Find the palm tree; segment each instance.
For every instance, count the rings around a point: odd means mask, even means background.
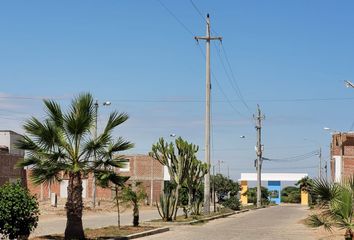
[[[141,187],[141,183],[136,183],[136,185],[134,188],[131,186],[125,186],[123,189],[122,194],[122,198],[123,202],[130,203],[132,204],[133,208],[133,225],[134,227],[138,227],[139,225],[139,206],[140,204],[146,197],[147,196],[142,186]]]
[[[354,234],[353,235],[353,230],[354,226],[352,221],[353,215],[353,208],[354,186],[354,175],[350,178],[349,178],[341,183],[329,183],[328,181],[321,179],[314,180],[313,185],[312,191],[318,196],[318,203],[319,211],[315,214],[310,215],[307,220],[307,224],[313,227],[318,227],[323,226],[326,230],[331,231],[334,226],[340,229],[345,229],[345,239],[352,239]]]
[[[304,177],[298,181],[298,182],[294,185],[299,186],[300,190],[301,190],[308,193],[310,192],[313,184],[313,180],[307,176],[305,177]]]
[[[32,172],[31,179],[35,184],[48,183],[61,179],[62,173],[69,178],[67,192],[68,190],[66,206],[67,222],[65,232],[65,239],[84,239],[84,233],[82,223],[82,213],[83,209],[82,192],[82,177],[92,172],[97,177],[112,172],[112,168],[102,168],[102,166],[118,167],[120,158],[107,158],[107,147],[112,143],[110,148],[111,154],[126,150],[134,146],[120,137],[117,141],[113,141],[112,132],[116,127],[124,122],[128,119],[128,114],[115,112],[111,113],[102,134],[93,139],[91,131],[95,126],[96,115],[92,95],[87,93],[80,95],[72,100],[69,110],[64,113],[61,107],[57,102],[50,100],[44,100],[46,116],[42,121],[34,117],[27,120],[23,126],[26,133],[18,143],[16,147],[27,151],[26,157],[19,163],[19,167],[32,166]]]

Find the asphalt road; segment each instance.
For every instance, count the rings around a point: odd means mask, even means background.
[[[149,240],[175,240],[201,240],[199,239],[208,240],[224,240],[222,239],[233,240],[259,239],[266,240],[312,240],[317,239],[314,232],[298,221],[305,218],[308,213],[306,209],[300,206],[287,205],[257,210],[231,216],[226,218],[214,220],[202,225],[184,226],[174,227],[168,232],[147,237],[140,239]]]
[[[40,217],[38,225],[34,232],[30,236],[30,237],[60,233],[64,233],[65,228],[66,224],[66,216],[53,216],[49,217],[44,215],[44,217]],[[108,226],[113,225],[117,225],[117,212],[108,213],[83,214],[83,224],[84,228],[96,228]],[[140,220],[141,222],[153,219],[161,218],[158,214],[156,207],[155,209],[145,209],[140,211]],[[132,225],[133,218],[131,209],[127,209],[125,212],[121,213],[121,225]]]

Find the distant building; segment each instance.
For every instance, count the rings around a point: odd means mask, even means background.
[[[15,143],[23,136],[13,131],[7,130],[0,130],[0,186],[7,182],[15,182],[21,180],[25,184],[26,179],[25,178],[25,170],[21,169],[15,167],[17,162],[24,157],[24,150],[19,150],[15,148]]]
[[[163,189],[164,177],[164,168],[159,162],[146,155],[130,155],[124,157],[129,160],[124,168],[119,168],[115,170],[118,173],[123,176],[130,176],[127,184],[134,184],[134,182],[141,182],[145,189],[147,196],[147,203],[151,203],[151,196],[153,196],[152,201],[154,204],[159,198],[160,194]],[[36,187],[30,180],[31,171],[30,168],[27,172],[27,179],[28,177],[27,185],[33,195],[37,195],[38,200],[49,200],[51,193],[56,193],[59,199],[65,199],[67,195],[68,178],[63,175],[61,176],[62,180],[60,182],[56,182],[50,185],[42,184]],[[92,174],[82,177],[83,192],[82,195],[85,201],[92,201],[93,186],[92,188],[93,179]],[[113,198],[115,193],[111,189],[107,188],[96,187],[96,201],[103,200],[108,200]]]
[[[351,176],[354,172],[354,133],[352,132],[344,133],[341,132],[332,134],[331,148],[330,152],[331,156],[330,164],[331,168],[331,176],[332,180],[336,182],[340,182],[343,178]]]

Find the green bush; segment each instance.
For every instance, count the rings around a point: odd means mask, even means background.
[[[33,231],[37,226],[39,211],[38,207],[38,203],[35,197],[30,195],[27,189],[23,188],[20,183],[12,184],[8,183],[0,187],[0,234],[11,239],[27,239],[31,231]]]
[[[227,208],[229,208],[233,210],[240,210],[240,202],[238,198],[236,197],[232,197],[228,199],[222,203],[223,206]]]
[[[289,187],[286,187],[282,190],[281,195],[282,202],[287,203],[300,203],[301,201],[301,196],[300,189],[296,187],[292,186],[287,186]]]

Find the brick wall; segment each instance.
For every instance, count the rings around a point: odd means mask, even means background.
[[[141,182],[144,187],[145,191],[147,195],[147,202],[150,203],[151,195],[151,179],[153,179],[153,202],[159,199],[160,194],[163,189],[163,166],[157,161],[153,159],[146,155],[135,155],[131,156],[127,156],[126,158],[129,159],[129,171],[125,171],[123,172],[118,169],[116,170],[120,175],[125,176],[131,176],[127,184],[134,184],[134,182]],[[60,196],[60,186],[59,182],[54,182],[49,186],[45,184],[35,186],[32,182],[30,178],[31,170],[26,170],[27,184],[28,188],[32,194],[36,195],[39,200],[46,200],[50,198],[50,192],[55,192],[59,198]],[[97,201],[102,200],[108,200],[113,198],[114,194],[110,188],[103,188],[96,186],[96,195]],[[84,199],[88,200],[92,199],[92,194],[93,188],[92,181],[93,183],[92,173],[87,176],[83,177],[83,179],[87,179],[86,198]],[[67,177],[62,176],[63,179],[67,179]]]
[[[344,178],[350,176],[354,174],[354,133],[336,133],[332,135],[331,152],[331,176],[333,181],[335,178],[335,165],[332,156],[343,156],[343,176]]]
[[[0,153],[0,186],[7,182],[11,181],[21,180],[25,180],[25,175],[24,170],[15,167],[16,163],[23,157],[19,155],[12,155],[8,153]]]

